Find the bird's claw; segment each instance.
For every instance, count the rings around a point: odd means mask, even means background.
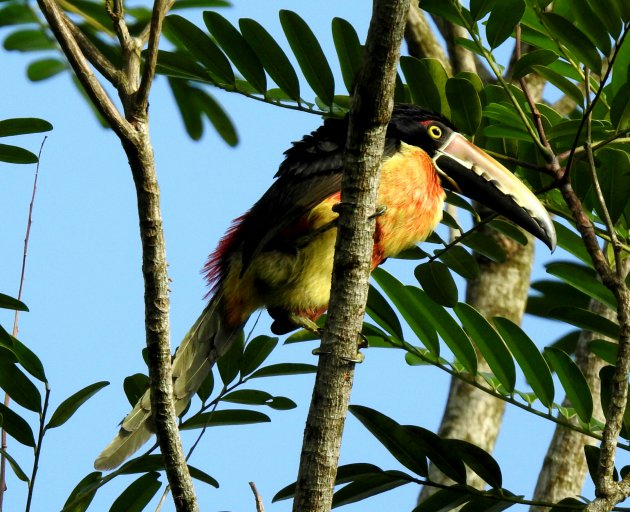
[[[388,209],[386,205],[377,205],[375,209],[375,212],[369,216],[369,219],[374,219],[384,215]]]

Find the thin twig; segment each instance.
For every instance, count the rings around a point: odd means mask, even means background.
[[[45,385],[45,395],[43,409],[40,415],[40,422],[37,443],[35,449],[35,454],[32,472],[28,487],[28,494],[25,512],[29,512],[30,510],[33,494],[35,482],[37,474],[43,439],[45,432],[45,426],[46,416],[49,404],[50,390],[47,382]]]
[[[94,74],[71,31],[64,20],[64,15],[55,0],[38,0],[38,4],[48,23],[78,79],[97,110],[108,122],[114,131],[122,138],[135,139],[135,134],[127,122],[122,116]]]
[[[159,40],[162,28],[164,18],[171,4],[168,0],[155,0],[152,13],[148,42],[148,46],[145,58],[144,69],[136,98],[136,107],[138,112],[144,112],[148,106],[148,96],[155,73],[155,69],[157,62]]]
[[[17,299],[21,301],[23,288],[25,280],[25,274],[29,242],[33,211],[37,188],[37,184],[40,164],[42,151],[48,136],[45,136],[40,146],[37,163],[34,176],[31,198],[28,211],[27,224],[24,243],[19,285]],[[2,428],[1,439],[1,446],[3,451],[0,457],[0,512],[2,511],[4,493],[6,490],[6,458],[4,454],[7,449],[7,432]],[[18,327],[19,311],[15,309],[12,335],[17,339],[18,333]],[[9,394],[5,392],[4,401],[4,406],[9,408],[10,402],[10,398]]]
[[[118,86],[120,82],[120,74],[118,70],[85,35],[64,13],[61,14],[65,24],[75,39],[79,47],[89,62],[111,83],[115,86]]]
[[[258,491],[254,482],[250,480],[249,485],[255,497],[256,509],[257,512],[264,512],[264,505],[262,499],[262,498],[258,492]]]
[[[624,25],[624,29],[618,41],[616,41],[615,46],[606,71],[597,90],[592,102],[587,106],[583,116],[576,132],[575,139],[568,157],[567,163],[565,167],[565,172],[562,178],[564,181],[568,181],[576,149],[579,145],[579,139],[586,122],[587,118],[591,113],[602,93],[610,74],[612,73],[613,65],[619,53],[625,39],[625,38],[630,30],[630,22],[628,22]],[[590,82],[586,82],[586,89],[589,90]]]

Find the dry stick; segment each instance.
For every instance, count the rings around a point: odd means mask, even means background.
[[[335,251],[329,314],[322,338],[319,362],[311,404],[306,424],[293,508],[294,512],[330,511],[344,423],[347,412],[357,353],[358,335],[361,329],[367,296],[375,222],[373,216],[376,205],[377,190],[386,129],[391,115],[396,71],[405,22],[409,7],[409,0],[375,0],[366,43],[366,53],[357,82],[350,114],[350,123],[344,159],[339,222]]]
[[[120,139],[128,158],[136,190],[142,250],[142,267],[145,290],[145,328],[149,359],[149,372],[151,380],[151,400],[154,424],[177,511],[197,511],[198,507],[192,482],[182,449],[172,397],[171,353],[169,334],[169,313],[168,280],[165,250],[165,244],[155,163],[148,127],[148,95],[155,71],[159,38],[163,20],[170,3],[165,0],[154,0],[149,33],[149,46],[141,80],[138,41],[122,41],[124,60],[121,83],[118,89],[125,112],[123,116],[106,93],[90,67],[89,55],[83,54],[65,20],[62,12],[55,0],[38,0],[39,5],[74,71],[98,111],[103,115]],[[119,14],[123,5],[117,2],[115,9]],[[124,17],[120,29],[124,32]]]
[[[256,511],[259,512],[264,512],[264,505],[262,499],[262,498],[258,492],[258,491],[254,482],[250,480],[249,484],[255,498],[256,507]]]
[[[30,240],[30,231],[32,223],[32,216],[37,187],[40,159],[44,145],[47,139],[46,135],[40,146],[33,184],[31,200],[29,205],[26,232],[25,235],[19,286],[17,299],[21,301],[24,282],[29,240]],[[7,449],[7,436],[6,431],[2,428],[1,439],[1,445],[3,452],[0,456],[0,512],[2,512],[4,492],[6,491],[6,458],[4,453]],[[18,333],[18,325],[19,311],[15,310],[12,335],[17,339]],[[10,403],[10,396],[5,391],[4,406],[8,407]]]

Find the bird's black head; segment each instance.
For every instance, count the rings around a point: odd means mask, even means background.
[[[552,221],[544,207],[532,192],[511,172],[489,155],[463,137],[447,119],[431,111],[414,105],[400,104],[394,108],[387,134],[388,144],[399,145],[403,143],[421,148],[430,156],[443,187],[475,200],[511,220],[541,240],[553,250],[556,242],[556,234]]]

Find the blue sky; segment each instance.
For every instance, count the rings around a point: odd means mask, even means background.
[[[41,84],[31,84],[24,75],[28,56],[3,52],[0,86],[4,99],[0,118],[33,116],[50,120],[55,128],[44,145],[23,299],[32,311],[21,315],[19,338],[41,356],[52,388],[52,409],[73,392],[93,382],[108,379],[112,384],[87,403],[64,427],[49,432],[45,440],[33,511],[59,510],[73,486],[92,469],[93,459],[116,432],[116,425],[129,409],[121,385],[125,376],[145,370],[139,351],[144,347],[143,294],[135,200],[131,176],[116,136],[99,126],[65,74]],[[209,126],[201,142],[192,142],[185,133],[164,79],[157,79],[151,98],[151,128],[161,188],[171,287],[171,320],[173,348],[201,311],[206,290],[199,271],[231,220],[244,212],[267,189],[289,143],[317,127],[321,120],[314,116],[269,106],[240,96],[215,92],[237,126],[241,142],[237,148],[228,148]],[[202,511],[255,510],[248,482],[255,481],[269,511],[290,511],[290,501],[271,505],[272,496],[295,478],[313,375],[259,380],[259,389],[290,397],[299,405],[292,411],[262,411],[271,415],[271,424],[211,429],[190,461],[220,481],[220,490],[196,482]],[[371,406],[402,423],[416,424],[434,430],[438,428],[450,380],[436,368],[407,366],[400,351],[367,350],[365,363],[358,367],[351,403]],[[554,425],[509,407],[495,454],[503,469],[505,486],[514,492],[530,495]],[[26,220],[34,167],[0,165],[0,245],[2,252],[0,291],[16,296]],[[364,39],[369,19],[369,3],[356,0],[327,3],[268,0],[221,11],[234,22],[242,16],[257,19],[280,41],[284,41],[276,12],[284,7],[297,11],[311,26],[334,64],[330,20],[337,15],[350,21]],[[340,462],[370,462],[386,469],[399,469],[398,464],[354,418],[348,418]],[[348,511],[411,510],[419,488],[410,486],[343,508]],[[312,343],[278,347],[269,362],[315,362]],[[90,510],[106,510],[133,478],[121,478],[98,492]],[[26,486],[10,476],[5,510],[21,510],[25,501]],[[559,331],[530,318],[525,326],[532,337],[542,345],[556,340]],[[413,282],[413,262],[389,262],[385,265],[407,282]],[[9,449],[29,473],[30,453],[11,440]],[[37,152],[42,136],[21,137],[19,143]],[[537,275],[548,251],[538,245]],[[0,321],[5,328],[12,326],[12,316],[2,310]],[[269,324],[264,313],[255,333],[266,333]],[[183,13],[201,26],[201,14]],[[337,92],[345,92],[337,69]],[[174,510],[170,500],[163,510]],[[195,438],[185,436],[188,447]]]

